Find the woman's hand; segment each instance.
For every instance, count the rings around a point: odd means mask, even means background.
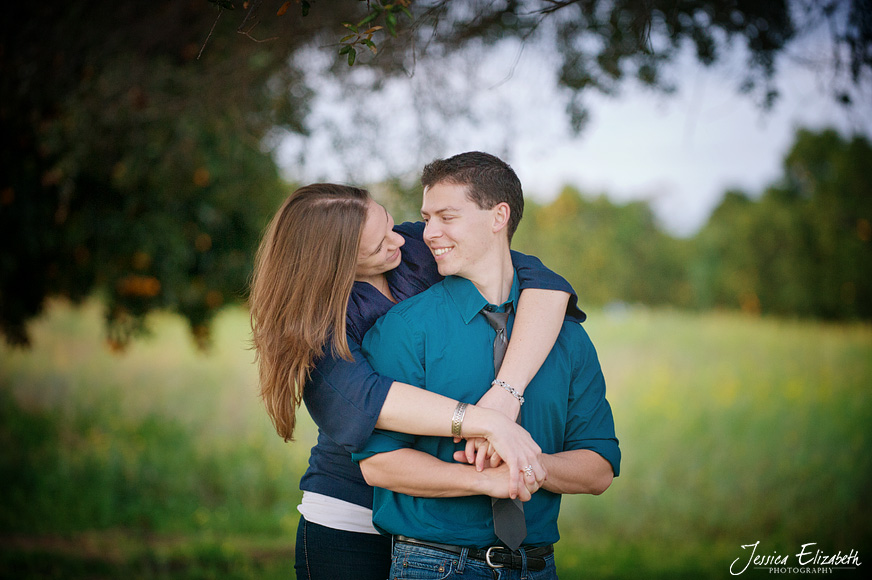
[[[484,437],[468,443],[466,449],[455,453],[455,460],[475,465],[478,471],[483,471],[487,462],[492,469],[502,464],[506,465],[510,497],[514,498],[524,494],[525,488],[529,493],[530,485],[534,485],[536,490],[547,478],[547,471],[540,461],[541,449],[526,430],[511,419],[499,412],[474,405],[467,408],[468,418],[482,427]],[[529,476],[525,475],[525,469],[530,472]]]
[[[499,412],[512,420],[516,421],[520,411],[520,402],[500,386],[493,385],[476,404],[476,406],[494,410]],[[486,462],[493,468],[499,465],[501,460],[500,456],[489,442],[482,438],[471,438],[467,440],[466,449],[467,463],[475,463],[479,470],[484,468]]]

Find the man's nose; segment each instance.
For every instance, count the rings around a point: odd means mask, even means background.
[[[436,225],[434,220],[430,220],[426,223],[423,236],[425,240],[431,240],[436,238],[440,236],[441,232]]]

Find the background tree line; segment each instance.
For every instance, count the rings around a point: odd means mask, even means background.
[[[539,256],[573,283],[584,305],[605,305],[613,301],[697,309],[728,308],[759,314],[806,317],[835,320],[872,319],[872,147],[866,137],[845,138],[831,129],[820,132],[800,130],[783,164],[783,176],[762,192],[728,191],[700,232],[689,238],[676,238],[663,231],[646,201],[615,205],[604,196],[590,197],[569,186],[547,206],[529,203],[514,246]]]

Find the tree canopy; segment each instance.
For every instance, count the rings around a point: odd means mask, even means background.
[[[306,122],[312,91],[303,80],[310,60],[305,51],[324,47],[337,57],[330,71],[341,84],[350,68],[371,68],[372,91],[386,78],[403,78],[427,63],[437,67],[446,55],[510,38],[552,47],[556,79],[571,93],[567,119],[579,130],[587,117],[583,96],[593,89],[613,95],[628,78],[668,91],[675,86],[667,71],[683,46],[691,45],[699,62],[710,65],[736,43],[748,49],[747,76],[739,86],[764,107],[776,102],[773,80],[779,56],[784,56],[796,40],[828,23],[836,76],[832,93],[840,102],[851,103],[853,88],[869,80],[872,34],[870,0],[756,2],[751,0],[411,1],[154,0],[144,3],[97,0],[74,2],[12,2],[0,23],[0,331],[12,343],[27,343],[26,323],[40,313],[48,296],[65,296],[75,301],[96,293],[106,301],[110,343],[119,347],[141,328],[145,314],[154,309],[168,309],[186,316],[199,340],[206,342],[210,317],[224,304],[244,299],[253,251],[265,222],[291,187],[282,181],[264,143],[276,126],[300,134],[321,129]],[[638,217],[640,227],[647,227],[643,211]],[[374,144],[361,143],[361,155]]]
[[[779,58],[796,58],[815,68],[826,64],[833,99],[848,106],[856,99],[856,85],[872,81],[872,0],[621,0],[471,0],[463,3],[446,0],[359,0],[358,10],[345,12],[342,27],[332,33],[338,56],[355,63],[378,68],[382,74],[413,73],[417,66],[478,45],[491,45],[510,38],[529,44],[544,44],[555,57],[553,65],[558,83],[573,94],[567,111],[576,130],[589,115],[584,106],[584,93],[593,90],[612,95],[618,92],[628,78],[665,91],[675,90],[675,83],[666,70],[684,47],[691,46],[699,63],[713,66],[738,46],[746,51],[747,66],[737,89],[752,96],[762,107],[772,107],[779,95],[774,80]],[[243,8],[238,31],[262,18],[270,18],[271,10],[278,5],[277,15],[286,15],[289,6],[298,4],[302,17],[334,9],[323,1],[290,2],[262,0],[208,0],[223,8]],[[802,42],[810,42],[815,46],[809,54],[799,51],[786,54]]]
[[[235,35],[216,34],[203,61],[195,60],[215,14],[206,2],[161,1],[147,4],[100,1],[15,3],[4,12],[0,50],[0,240],[3,250],[0,266],[0,330],[12,343],[27,343],[26,322],[41,311],[46,297],[59,295],[78,300],[98,291],[106,301],[111,344],[121,345],[141,327],[145,313],[163,307],[185,315],[200,340],[206,339],[209,319],[224,303],[238,301],[244,294],[254,246],[267,217],[286,192],[273,161],[262,151],[263,136],[276,125],[301,132],[307,94],[294,84],[294,72],[280,63],[304,41],[292,31],[273,43],[235,42]],[[306,21],[312,31],[329,24],[312,18]]]

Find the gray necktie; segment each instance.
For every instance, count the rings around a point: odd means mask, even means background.
[[[504,498],[492,498],[492,505],[495,535],[513,551],[518,549],[527,534],[523,506],[520,500]],[[507,319],[512,305],[508,305],[507,312],[493,312],[483,308],[481,312],[496,332],[493,346],[495,377],[501,365],[508,345],[507,328]]]

